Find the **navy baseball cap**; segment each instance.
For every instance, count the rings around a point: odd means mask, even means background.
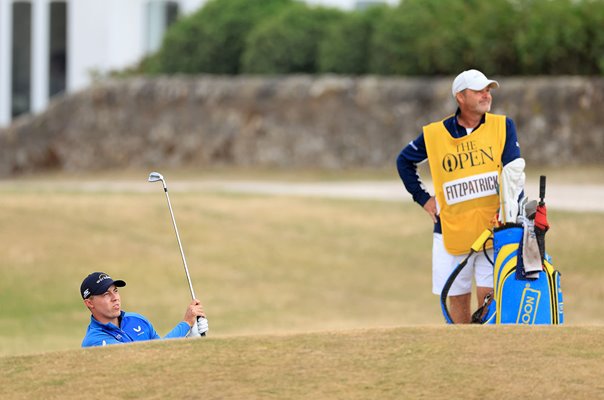
[[[108,290],[111,285],[115,285],[117,287],[122,287],[126,286],[126,282],[122,280],[114,280],[107,274],[103,272],[93,272],[86,277],[83,281],[80,289],[82,298],[86,299],[93,295],[99,295],[104,293]]]

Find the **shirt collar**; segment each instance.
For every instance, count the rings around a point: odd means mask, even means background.
[[[97,320],[91,315],[91,324],[92,324],[100,328],[103,328],[109,330],[118,330],[121,329],[110,322],[106,324],[103,324]],[[121,311],[120,316],[117,318],[121,326],[121,323],[122,319],[125,313],[124,311]]]
[[[458,107],[456,111],[454,116],[454,120],[455,124],[454,125],[457,132],[460,136],[464,136],[468,134],[467,133],[466,128],[460,125],[458,121],[458,116],[460,115],[461,111],[459,107]],[[486,119],[486,114],[484,114],[481,119],[480,123],[475,127],[473,128],[472,132],[474,131],[484,123]]]

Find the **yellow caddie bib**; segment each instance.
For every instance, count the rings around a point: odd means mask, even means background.
[[[440,218],[444,244],[448,252],[454,255],[466,254],[475,240],[485,229],[490,227],[499,207],[498,178],[502,168],[501,159],[506,137],[505,116],[487,113],[483,124],[469,135],[459,138],[453,138],[441,121],[424,126],[423,130],[429,163],[436,197],[440,210]]]

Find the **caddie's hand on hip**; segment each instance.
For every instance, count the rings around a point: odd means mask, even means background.
[[[200,300],[196,299],[189,304],[183,320],[192,326],[197,322],[197,317],[205,317],[205,313],[201,304]]]
[[[429,214],[432,219],[434,223],[437,223],[437,212],[436,201],[434,196],[432,196],[423,206],[424,210]]]

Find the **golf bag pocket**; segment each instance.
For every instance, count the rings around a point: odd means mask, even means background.
[[[500,228],[495,229],[493,237],[494,247],[494,300],[490,307],[495,307],[494,313],[485,323],[510,324],[525,324],[529,325],[544,324],[563,324],[563,298],[560,283],[560,274],[551,263],[548,254],[543,262],[543,270],[538,272],[538,276],[533,279],[519,279],[520,274],[515,273],[519,267],[520,245],[523,239],[523,225],[508,224]]]

